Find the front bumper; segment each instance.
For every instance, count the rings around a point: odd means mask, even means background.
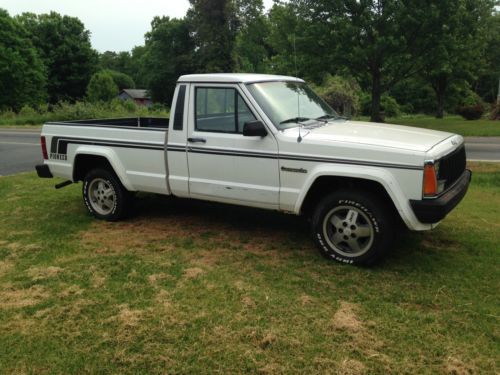
[[[470,170],[465,170],[464,172],[457,181],[454,186],[437,198],[425,200],[410,200],[411,206],[417,218],[420,222],[430,224],[439,222],[452,210],[458,205],[465,195],[468,189],[471,179],[472,174]]]
[[[35,166],[38,176],[38,177],[43,178],[52,178],[53,176],[47,164],[39,164]]]

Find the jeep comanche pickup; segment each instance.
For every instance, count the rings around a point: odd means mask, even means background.
[[[98,219],[117,220],[126,215],[133,192],[140,191],[277,210],[288,213],[309,215],[313,237],[322,254],[331,259],[346,263],[367,264],[377,260],[390,247],[394,234],[401,230],[401,224],[418,231],[431,229],[451,211],[464,197],[471,179],[471,172],[467,170],[463,137],[454,134],[402,126],[350,121],[340,117],[300,79],[283,76],[248,74],[207,74],[180,76],[173,98],[170,120],[157,118],[129,118],[45,123],[41,136],[44,164],[37,166],[38,176],[43,177],[57,176],[69,180],[59,185],[83,181],[83,199],[89,211]]]

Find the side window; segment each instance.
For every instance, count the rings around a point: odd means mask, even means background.
[[[195,101],[196,113],[195,129],[199,131],[233,133],[242,133],[244,122],[255,120],[255,118],[241,97],[234,88],[213,88],[197,87],[195,94]]]

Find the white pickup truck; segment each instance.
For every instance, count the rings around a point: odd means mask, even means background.
[[[133,192],[140,191],[264,208],[297,215],[304,214],[311,219],[313,237],[322,254],[331,259],[351,264],[368,264],[380,258],[393,241],[393,235],[403,226],[418,231],[431,229],[459,203],[467,191],[472,173],[467,171],[463,137],[448,133],[395,125],[350,121],[340,117],[300,79],[294,77],[250,74],[205,74],[180,76],[174,95],[170,119],[144,118],[92,120],[45,123],[41,136],[44,164],[37,166],[38,176],[43,177],[57,176],[68,180],[59,186],[83,180],[83,198],[88,209],[97,219],[118,220],[126,215]]]

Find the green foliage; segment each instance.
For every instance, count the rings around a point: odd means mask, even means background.
[[[400,116],[402,112],[399,104],[396,99],[392,97],[387,94],[381,96],[380,107],[381,112],[384,117],[396,117]],[[368,116],[371,114],[372,102],[371,95],[364,93],[361,97],[361,106],[363,115]]]
[[[356,114],[360,109],[360,94],[361,90],[358,84],[352,79],[348,79],[338,76],[334,76],[327,74],[321,86],[313,87],[318,94],[334,109],[340,114],[348,116]]]
[[[46,87],[46,72],[43,64],[31,42],[25,29],[16,19],[11,18],[5,10],[0,9],[0,109],[11,109],[18,110],[25,105],[35,105],[45,100],[46,96],[45,85]]]
[[[38,125],[50,121],[63,121],[83,119],[123,117],[140,116],[154,116],[167,117],[169,112],[167,108],[158,104],[150,108],[137,105],[134,101],[115,98],[108,102],[98,102],[94,103],[88,102],[77,102],[73,103],[65,102],[61,102],[51,106],[50,109],[46,107],[41,107],[34,108],[26,106],[17,114],[9,110],[0,112],[0,125]]]
[[[434,89],[436,98],[436,116],[442,119],[445,106],[445,98],[450,84],[462,80],[471,81],[476,77],[484,62],[477,57],[482,55],[487,43],[486,33],[489,23],[483,21],[490,17],[493,4],[492,0],[478,0],[474,1],[464,0],[442,0],[436,3],[436,12],[437,16],[436,25],[441,28],[435,27],[427,37],[432,43],[432,58],[427,59],[424,64],[424,77]]]
[[[111,75],[105,72],[98,72],[93,75],[91,79],[87,88],[87,93],[86,98],[91,102],[103,102],[110,101],[117,96],[119,92],[118,87],[115,83]]]
[[[83,98],[92,73],[96,71],[97,61],[97,53],[91,48],[90,33],[78,18],[61,15],[55,12],[37,15],[32,13],[24,13],[16,18],[27,30],[31,40],[47,69],[47,87],[50,103],[55,103],[61,100],[74,100]]]
[[[136,87],[134,82],[132,78],[128,75],[124,73],[113,70],[106,69],[106,70],[101,71],[110,76],[111,76],[114,82],[118,88],[119,90],[128,89],[133,89]]]
[[[235,67],[235,59],[233,54],[237,32],[237,20],[235,4],[232,0],[189,0],[191,6],[188,11],[186,17],[194,36],[195,48],[194,57],[200,72],[232,72]]]
[[[239,0],[236,2],[237,8],[237,14],[239,25],[239,30],[236,37],[234,52],[236,59],[236,71],[251,73],[253,72],[260,73],[265,73],[268,69],[268,58],[270,46],[267,45],[266,38],[270,30],[269,24],[263,13],[263,4],[262,0]]]
[[[193,59],[194,42],[190,34],[189,25],[186,20],[172,19],[168,17],[155,17],[151,24],[152,30],[146,34],[146,48],[144,53],[143,60],[145,75],[153,101],[169,105],[172,99],[177,80],[180,75],[191,73],[194,65]]]

